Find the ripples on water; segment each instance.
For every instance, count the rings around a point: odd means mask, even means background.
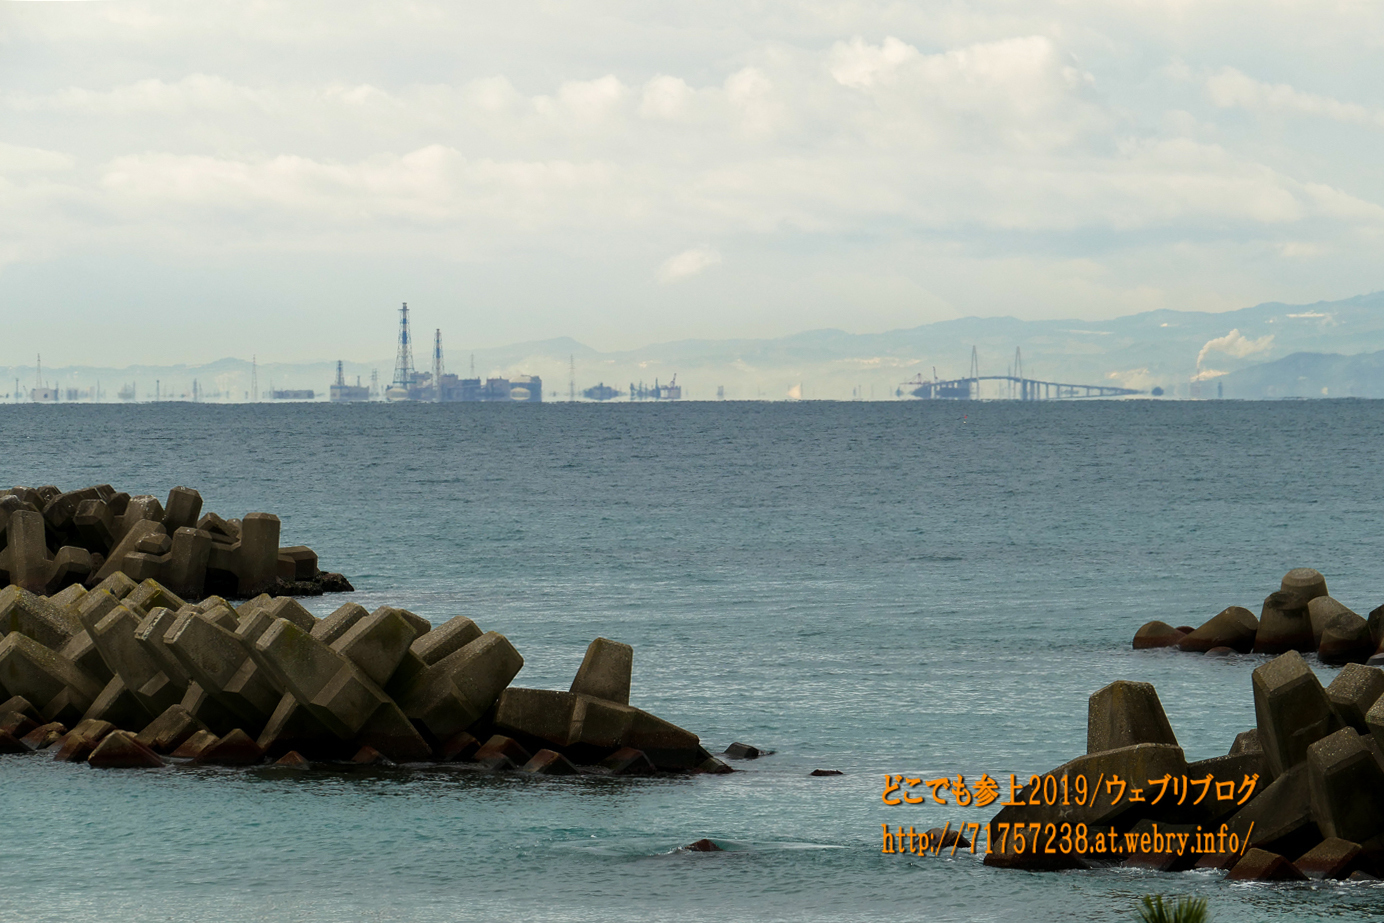
[[[986,821],[988,810],[886,808],[878,801],[884,773],[1004,777],[1049,769],[1084,750],[1086,696],[1115,677],[1154,681],[1190,759],[1220,754],[1253,720],[1249,657],[1216,660],[1128,650],[1134,628],[1150,618],[1195,625],[1230,603],[1254,608],[1292,566],[1323,569],[1335,596],[1362,612],[1381,602],[1378,478],[1370,457],[1384,426],[1384,402],[975,404],[878,404],[541,405],[0,407],[6,441],[0,483],[114,484],[135,494],[193,485],[221,515],[270,510],[284,518],[284,543],[306,543],[353,580],[364,605],[400,604],[439,622],[460,613],[509,636],[527,660],[518,684],[565,689],[591,637],[611,636],[636,646],[634,703],[698,732],[713,751],[738,738],[779,752],[731,776],[649,780],[527,779],[449,769],[377,774],[209,771],[101,772],[32,758],[0,758],[0,918],[36,921],[639,920],[1128,920],[1141,893],[1205,893],[1219,922],[1361,918],[1384,902],[1377,886],[1235,887],[1212,875],[1123,872],[1047,875],[985,870],[976,859],[880,856],[880,824]],[[715,855],[674,851],[706,835],[731,848]],[[814,767],[843,769],[840,778],[808,778]],[[312,601],[319,616],[346,599]]]

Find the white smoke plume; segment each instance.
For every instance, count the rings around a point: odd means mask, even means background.
[[[1247,338],[1236,328],[1223,336],[1209,340],[1199,352],[1196,365],[1199,371],[1209,353],[1219,352],[1240,358],[1268,350],[1271,346],[1275,337],[1271,334],[1257,339]]]

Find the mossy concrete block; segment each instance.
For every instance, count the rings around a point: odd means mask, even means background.
[[[333,650],[351,660],[377,685],[385,686],[407,653],[417,634],[415,626],[402,616],[402,610],[384,607],[359,620],[331,646]]]
[[[313,638],[329,645],[336,641],[358,621],[369,615],[369,611],[355,603],[346,603],[319,621],[309,630]]]
[[[75,613],[19,586],[8,586],[0,590],[0,634],[20,633],[52,649],[59,648],[84,628]]]
[[[164,607],[176,612],[189,605],[186,601],[170,589],[154,579],[146,579],[133,589],[122,601],[126,606],[136,606],[145,613],[155,608]]]
[[[278,597],[270,599],[264,610],[271,618],[282,618],[286,619],[305,631],[311,632],[316,625],[318,621],[312,614],[295,599],[291,597]]]
[[[179,702],[186,690],[186,682],[176,682],[164,673],[159,662],[136,637],[142,621],[122,604],[106,615],[92,632],[92,639],[107,664],[141,702],[150,719]]]
[[[445,740],[462,731],[468,730],[496,701],[523,666],[523,658],[503,634],[488,631],[479,638],[433,664],[408,689],[400,691],[398,701],[407,716],[423,723],[437,740]]]
[[[59,648],[57,652],[75,664],[98,682],[108,682],[114,675],[97,648],[88,631],[83,630],[75,635]]]
[[[165,637],[165,643],[196,683],[223,706],[241,718],[258,733],[278,703],[281,693],[269,676],[258,671],[246,648],[234,634],[209,620],[207,613],[188,612],[179,615]]]
[[[70,661],[24,634],[10,633],[0,640],[0,687],[6,694],[22,696],[37,705],[45,720],[75,723],[88,710],[101,691],[102,686]]]
[[[92,592],[106,591],[117,600],[121,600],[134,590],[139,584],[117,570],[104,577],[96,586],[92,588]]]

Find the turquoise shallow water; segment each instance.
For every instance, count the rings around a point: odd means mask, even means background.
[[[881,856],[879,824],[986,821],[990,810],[886,807],[879,800],[884,774],[1006,776],[1047,770],[1084,750],[1086,696],[1116,677],[1154,681],[1190,759],[1220,754],[1253,721],[1248,658],[1217,660],[1128,650],[1133,630],[1146,619],[1198,623],[1230,603],[1256,608],[1289,567],[1318,566],[1336,596],[1361,612],[1383,602],[1378,464],[1384,402],[1276,403],[541,405],[0,407],[0,483],[114,484],[134,494],[191,485],[223,516],[268,509],[284,517],[284,543],[306,543],[355,582],[362,603],[403,605],[438,622],[460,613],[509,636],[527,660],[518,684],[565,689],[590,639],[603,634],[635,645],[635,703],[697,732],[713,751],[739,739],[778,751],[730,776],[659,780],[549,780],[482,776],[460,769],[296,775],[182,769],[103,773],[33,758],[0,758],[0,920],[573,920],[1129,920],[1134,899],[1148,891],[1204,893],[1219,921],[1384,916],[1384,890],[1374,886],[1243,887],[1203,874],[1164,875],[1123,871],[1046,875],[984,869],[976,859]],[[708,835],[730,848],[719,854],[676,854],[673,848]],[[319,615],[345,601],[336,595],[311,602]],[[843,770],[841,778],[808,778],[815,767]]]

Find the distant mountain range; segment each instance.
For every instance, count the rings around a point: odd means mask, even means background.
[[[1009,317],[970,317],[870,335],[820,329],[774,339],[685,340],[605,353],[566,337],[476,350],[473,358],[451,346],[448,355],[468,357],[446,370],[467,377],[504,377],[534,373],[544,380],[544,400],[567,400],[574,365],[577,393],[600,382],[626,392],[630,384],[666,382],[676,376],[686,399],[894,399],[904,381],[967,376],[974,346],[981,375],[1009,374],[1019,360],[1025,377],[1080,384],[1107,384],[1147,391],[1160,387],[1167,397],[1273,398],[1339,396],[1384,397],[1384,296],[1384,292],[1310,305],[1263,304],[1225,313],[1153,311],[1102,321],[1051,320],[1027,321]],[[204,399],[246,400],[250,395],[252,363],[229,357],[206,365],[44,368],[45,381],[66,391],[101,388],[103,399],[116,400],[120,387],[132,384],[138,399],[192,396],[194,379]],[[274,389],[311,389],[323,400],[337,371],[334,359],[311,363],[258,365],[253,371],[261,393]],[[369,383],[373,370],[386,387],[393,375],[393,360],[343,361],[347,381]],[[34,386],[36,369],[32,366],[0,370],[0,394]],[[1001,396],[998,387],[987,384],[982,396]],[[426,368],[426,355],[415,359]]]

